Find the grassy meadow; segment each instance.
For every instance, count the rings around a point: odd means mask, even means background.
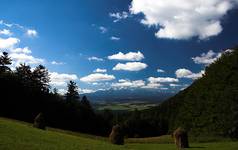
[[[0,118],[0,150],[146,150],[159,150],[157,149],[166,150],[174,150],[176,149],[170,136],[168,135],[159,137],[147,138],[130,139],[126,139],[126,144],[122,146],[113,145],[108,142],[107,138],[100,137],[84,134],[67,131],[56,129],[49,128],[45,131],[33,128],[31,124],[13,120],[2,118]],[[190,143],[191,150],[238,150],[238,142],[233,141],[229,140],[218,140],[220,141],[205,143]]]
[[[114,111],[134,111],[135,109],[139,110],[143,110],[148,109],[150,108],[158,105],[158,103],[146,102],[110,102],[112,103],[107,102],[105,103],[100,103],[94,104],[95,109],[99,111],[106,109],[108,109]]]

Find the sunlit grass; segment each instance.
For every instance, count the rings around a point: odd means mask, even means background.
[[[108,142],[107,138],[90,135],[68,131],[58,129],[48,128],[46,131],[33,128],[31,124],[18,121],[0,118],[0,150],[156,150],[160,149],[163,150],[176,150],[176,148],[171,137],[172,136],[167,135],[159,137],[131,139],[126,139],[126,145],[122,146],[113,145]],[[191,143],[190,145],[192,150],[238,150],[238,142],[230,141],[224,141],[226,142],[218,141],[220,142],[206,143]]]

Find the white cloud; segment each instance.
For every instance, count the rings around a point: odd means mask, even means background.
[[[133,14],[137,14],[141,13],[144,14],[144,18],[140,22],[144,24],[150,26],[154,26],[159,27],[159,30],[155,33],[156,37],[160,38],[177,39],[188,39],[192,37],[199,37],[199,39],[205,39],[214,36],[218,35],[222,31],[221,20],[223,16],[227,14],[228,11],[235,7],[238,2],[237,0],[210,0],[206,1],[202,0],[132,0],[130,8],[130,12]]]
[[[5,21],[1,20],[0,19],[0,24],[10,28],[11,26],[12,28],[13,24],[6,23]]]
[[[116,78],[112,75],[97,73],[93,73],[95,74],[91,74],[84,77],[80,78],[80,81],[90,83],[97,82],[106,81],[110,81],[115,79]]]
[[[31,29],[27,29],[26,34],[27,36],[32,37],[36,37],[38,34],[36,30]]]
[[[78,90],[79,94],[84,94],[93,93],[97,91],[90,89],[83,89],[79,88]]]
[[[6,39],[0,38],[0,49],[6,50],[4,49],[10,49],[14,47],[14,46],[20,42],[20,39],[11,37],[10,37]]]
[[[176,70],[176,72],[175,73],[177,78],[182,78],[186,76],[188,76],[192,74],[193,74],[190,70],[183,68],[181,69]]]
[[[84,94],[97,92],[95,90],[89,89],[84,89],[78,88],[79,95],[80,94]],[[58,88],[58,93],[62,95],[65,95],[67,92],[67,90],[63,88],[59,89]],[[66,84],[66,83],[65,82],[65,84]]]
[[[28,55],[24,53],[12,53],[8,55],[10,56],[9,57],[13,60],[13,64],[16,66],[20,64],[20,63],[33,64],[42,64],[46,61],[44,59],[38,58],[33,57],[35,56]]]
[[[148,80],[150,83],[168,83],[179,82],[179,80],[175,78],[167,77],[149,77]]]
[[[118,60],[133,61],[139,61],[143,59],[144,59],[144,55],[139,51],[137,52],[130,52],[125,54],[121,52],[118,53],[110,56],[108,56],[109,61],[110,60]]]
[[[106,27],[100,26],[98,29],[100,30],[102,34],[106,33],[108,30]]]
[[[198,73],[194,73],[187,69],[183,68],[180,69],[176,70],[176,72],[175,73],[177,78],[189,78],[194,80],[202,77],[205,72],[204,71],[203,69],[202,71]]]
[[[3,25],[9,28],[13,27],[13,26],[18,28],[21,29],[27,29],[25,27],[16,23],[8,23],[2,20],[0,20],[0,25]]]
[[[158,83],[150,83],[152,82],[149,83],[141,88],[150,89],[157,89],[163,86],[162,84]]]
[[[112,41],[119,41],[121,39],[119,37],[113,36],[110,38]]]
[[[13,34],[10,30],[6,29],[2,29],[4,30],[0,30],[0,35],[4,35],[11,36]]]
[[[98,68],[96,69],[92,72],[99,73],[103,73],[107,72],[107,69],[102,69]]]
[[[23,47],[25,48],[19,48],[11,49],[10,51],[13,53],[21,53],[30,54],[32,51],[27,47]]]
[[[117,83],[112,83],[112,87],[125,88],[137,88],[145,86],[145,81],[141,80],[138,80],[132,81],[124,79],[120,79]]]
[[[66,63],[62,62],[52,61],[51,64],[54,65],[64,65]]]
[[[91,61],[103,61],[103,59],[101,58],[97,58],[99,57],[91,56],[93,57],[89,57],[88,60]]]
[[[146,85],[141,88],[152,89],[163,89],[163,86],[165,86],[161,83],[174,83],[179,82],[179,80],[174,78],[168,77],[150,77],[147,79],[148,81],[147,85]]]
[[[147,68],[148,65],[144,63],[138,62],[128,62],[124,64],[120,63],[118,63],[114,68],[113,66],[113,70],[118,70],[133,71],[139,71],[144,69]]]
[[[165,71],[161,69],[159,69],[158,67],[157,72],[162,73],[166,72]]]
[[[109,13],[109,16],[115,19],[112,21],[115,23],[122,20],[123,19],[125,19],[129,17],[129,14],[127,12],[123,11],[122,13],[118,12],[114,13]]]
[[[201,64],[208,65],[212,63],[218,59],[220,56],[221,58],[221,53],[216,53],[211,50],[206,53],[202,53],[201,56],[192,57],[192,60],[197,64]]]
[[[76,80],[78,79],[77,75],[73,74],[64,74],[66,73],[61,74],[56,72],[51,72],[49,73],[50,77],[50,84],[54,86],[65,86],[67,85],[67,81],[68,82],[71,80]]]
[[[66,89],[57,89],[59,94],[64,95],[68,92],[67,91]]]
[[[174,84],[172,83],[168,85],[171,87],[178,87],[182,85],[178,84]]]

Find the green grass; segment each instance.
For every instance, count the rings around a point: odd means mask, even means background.
[[[49,128],[45,131],[33,128],[31,124],[13,120],[2,118],[0,118],[0,150],[159,150],[157,149],[166,150],[176,150],[175,146],[172,141],[170,136],[165,136],[150,138],[128,139],[126,140],[126,144],[123,146],[119,146],[110,144],[107,140],[107,138],[99,137],[95,136],[57,129]],[[220,142],[204,143],[191,143],[191,150],[238,150],[238,142],[227,141],[223,142],[219,141]]]
[[[143,110],[148,109],[152,107],[159,105],[155,103],[138,102],[133,102],[119,103],[115,102],[113,103],[103,103],[97,104],[95,105],[95,109],[100,111],[105,109],[109,109],[113,111],[134,111],[135,109],[139,110]]]

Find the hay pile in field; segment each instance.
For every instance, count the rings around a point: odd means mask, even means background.
[[[116,126],[113,126],[111,133],[109,136],[109,139],[112,144],[123,145],[124,143],[124,137],[122,129],[119,125],[114,125]]]
[[[45,120],[43,114],[44,113],[40,113],[35,117],[33,127],[45,130],[46,126]]]
[[[178,149],[187,148],[189,148],[188,137],[187,131],[186,130],[182,128],[180,128],[176,129],[173,133],[173,137],[175,141],[175,143]]]

